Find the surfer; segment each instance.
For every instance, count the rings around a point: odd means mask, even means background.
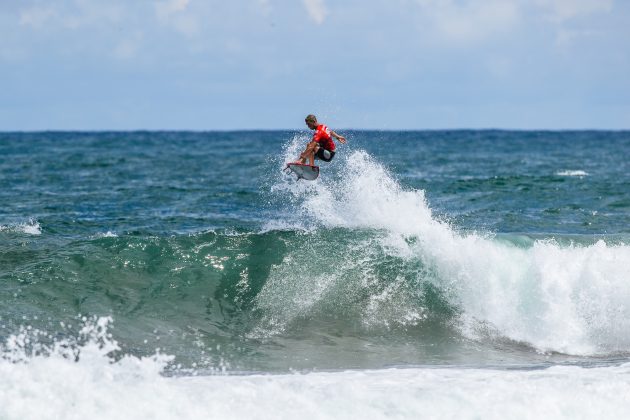
[[[314,166],[314,162],[315,158],[326,162],[330,162],[334,156],[336,147],[334,142],[333,137],[342,143],[346,143],[345,137],[339,135],[323,124],[319,124],[315,115],[309,114],[305,119],[306,124],[311,130],[315,130],[313,138],[299,158],[296,162],[303,164],[305,164],[308,158],[310,166]]]

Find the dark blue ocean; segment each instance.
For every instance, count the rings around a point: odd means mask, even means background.
[[[116,418],[112,403],[127,405],[126,418],[213,415],[220,418],[246,418],[259,409],[262,417],[295,418],[311,403],[323,417],[344,416],[346,404],[360,404],[364,416],[406,418],[422,413],[456,419],[483,412],[498,394],[511,410],[537,405],[533,416],[544,415],[561,400],[555,419],[595,415],[626,416],[630,411],[630,182],[630,132],[584,131],[339,131],[348,137],[331,163],[323,163],[317,181],[299,181],[283,171],[285,163],[296,159],[311,134],[285,131],[199,132],[70,132],[0,133],[0,377],[0,418],[46,418],[45,412],[24,407],[49,407],[46,398],[63,402],[60,418]],[[509,411],[486,412],[486,417],[509,415]],[[479,383],[492,392],[478,396]],[[234,399],[250,401],[235,408]],[[450,403],[454,411],[439,411]]]

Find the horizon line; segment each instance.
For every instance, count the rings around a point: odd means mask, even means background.
[[[9,130],[0,129],[1,134],[68,133],[127,133],[154,132],[158,133],[175,132],[204,133],[253,132],[291,132],[312,131],[308,129],[286,128],[241,128],[219,129],[151,129],[137,128],[135,129],[41,129]],[[365,131],[380,132],[417,132],[474,131],[535,132],[623,132],[630,131],[630,127],[626,128],[405,128],[401,129],[391,128],[334,128],[339,131],[367,132]]]

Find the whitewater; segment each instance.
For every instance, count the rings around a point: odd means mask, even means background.
[[[297,418],[365,417],[370,418],[621,418],[630,414],[630,254],[625,166],[610,164],[630,143],[624,132],[602,152],[595,144],[600,133],[579,141],[570,133],[550,134],[558,142],[574,142],[576,157],[593,150],[593,164],[585,165],[547,138],[537,143],[532,133],[401,133],[390,149],[394,160],[380,156],[369,133],[356,133],[353,147],[338,155],[315,182],[297,181],[281,172],[284,163],[296,155],[306,138],[302,135],[257,132],[218,134],[146,134],[40,135],[37,151],[25,151],[12,136],[5,139],[2,151],[13,157],[0,165],[5,174],[1,225],[0,418]],[[285,139],[278,153],[244,173],[232,169],[252,158],[246,150],[265,136]],[[484,156],[463,153],[469,142],[482,149],[491,143]],[[505,158],[516,155],[524,173],[513,173]],[[223,159],[203,150],[208,141]],[[40,157],[35,165],[26,165],[30,152]],[[254,181],[256,170],[267,175]]]
[[[425,277],[448,295],[449,301],[462,310],[462,331],[467,335],[490,334],[529,344],[541,352],[557,352],[579,355],[608,354],[630,350],[630,246],[623,244],[608,245],[602,239],[591,245],[575,245],[561,246],[552,239],[537,240],[527,247],[520,247],[508,242],[495,240],[490,234],[458,233],[449,223],[434,218],[422,190],[404,190],[385,168],[374,161],[366,152],[358,151],[349,156],[336,181],[313,186],[296,184],[284,189],[305,200],[300,208],[302,219],[318,222],[320,226],[354,229],[374,229],[383,231],[382,246],[390,255],[408,260],[417,260],[433,274]],[[295,279],[289,276],[272,277],[265,287],[277,289],[268,291],[264,288],[261,295],[277,296],[297,286]],[[334,275],[315,280],[308,278],[311,290],[299,290],[301,295],[318,296],[338,280]],[[413,320],[421,318],[421,308],[409,308],[407,314],[397,314],[397,318]],[[278,310],[291,311],[292,307],[282,303]],[[372,296],[375,305],[387,295]],[[287,156],[296,155],[293,146]]]
[[[366,418],[521,418],[525,419],[550,418],[625,418],[630,404],[630,364],[608,367],[593,367],[557,366],[539,370],[514,369],[504,370],[453,368],[416,368],[273,375],[189,376],[171,377],[160,374],[170,357],[157,355],[144,358],[126,356],[113,361],[107,353],[117,346],[115,342],[98,340],[106,320],[100,319],[89,326],[92,340],[76,350],[71,358],[60,350],[45,355],[33,356],[19,362],[10,362],[5,359],[0,363],[0,398],[2,419],[48,419],[53,418],[76,419],[133,419],[142,418],[169,419],[179,417],[191,419],[218,418],[232,419],[249,418],[289,419],[298,417],[325,418],[361,417]]]

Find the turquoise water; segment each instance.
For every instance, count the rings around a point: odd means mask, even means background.
[[[433,366],[509,368],[515,366],[530,368],[569,364],[588,366],[628,362],[630,337],[630,132],[527,132],[491,131],[347,132],[348,139],[331,164],[322,164],[320,180],[300,183],[281,171],[285,162],[295,158],[308,139],[306,132],[251,132],[1,133],[0,140],[0,339],[6,356],[19,335],[29,338],[17,347],[28,357],[50,353],[56,342],[74,349],[95,338],[81,331],[110,316],[106,331],[119,346],[112,358],[152,356],[157,351],[174,357],[165,368],[167,375],[301,371]]]

